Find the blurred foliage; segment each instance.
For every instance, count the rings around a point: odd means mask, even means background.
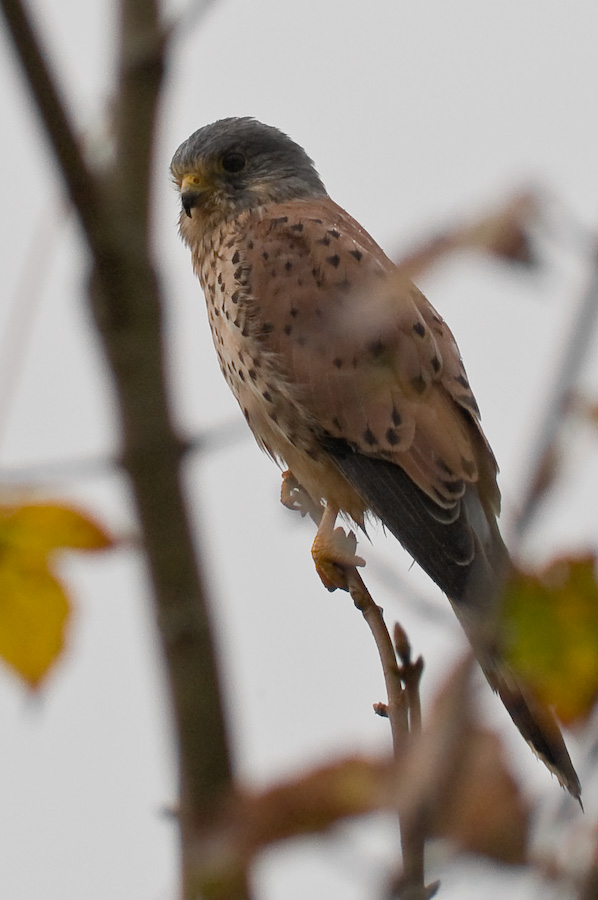
[[[508,766],[502,741],[496,734],[479,728],[468,727],[459,745],[460,763],[453,777],[447,781],[437,801],[433,818],[429,824],[430,835],[447,838],[458,851],[487,857],[497,862],[512,865],[522,865],[527,861],[529,832],[529,811],[524,797]]]
[[[61,505],[45,504],[30,504],[19,506],[0,505],[0,656],[32,688],[37,688],[63,649],[65,631],[70,613],[69,595],[53,571],[56,551],[71,550],[97,551],[112,547],[112,540],[102,528],[78,511]]]
[[[503,611],[504,651],[508,662],[521,676],[541,701],[554,707],[559,718],[567,724],[588,718],[598,697],[598,585],[596,577],[596,556],[589,555],[557,558],[539,572],[516,571],[506,586]]]

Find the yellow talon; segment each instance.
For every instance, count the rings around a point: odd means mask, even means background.
[[[330,591],[337,589],[348,590],[346,573],[348,569],[365,565],[365,560],[356,554],[357,541],[354,532],[347,533],[340,527],[334,527],[338,512],[335,508],[328,505],[325,509],[312,548],[312,554],[317,572],[324,586]]]

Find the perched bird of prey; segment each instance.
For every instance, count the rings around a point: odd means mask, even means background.
[[[334,523],[340,512],[362,527],[367,514],[377,517],[448,596],[492,688],[498,692],[520,732],[573,796],[579,797],[580,785],[553,714],[529,695],[502,663],[493,636],[498,580],[508,567],[509,558],[497,526],[500,502],[495,459],[481,428],[478,411],[455,340],[444,321],[418,289],[404,277],[365,230],[330,198],[306,151],[279,130],[250,118],[228,118],[199,129],[177,149],[170,168],[181,197],[180,231],[204,291],[213,338],[222,371],[261,447],[286,468],[323,513],[312,551],[320,577],[329,588],[346,587],[343,571],[364,561],[355,555],[355,546]]]

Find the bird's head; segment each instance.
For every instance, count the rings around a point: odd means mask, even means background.
[[[281,131],[249,117],[224,119],[203,127],[190,136],[176,151],[171,164],[171,175],[180,192],[184,216],[192,217],[194,209],[203,217],[226,216],[265,204],[283,202],[293,199],[327,196],[325,188],[311,160],[302,148]]]

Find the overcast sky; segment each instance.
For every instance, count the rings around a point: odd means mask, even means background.
[[[191,433],[237,421],[228,443],[189,463],[189,493],[209,571],[225,665],[238,768],[256,784],[339,753],[387,748],[387,724],[371,714],[371,703],[383,698],[383,684],[371,638],[347,596],[325,593],[314,572],[309,551],[314,528],[279,505],[279,471],[253,444],[216,364],[200,289],[177,233],[178,202],[167,171],[179,142],[203,124],[228,115],[251,115],[282,128],[309,151],[330,193],[394,255],[453,220],[483,211],[525,185],[544,187],[560,211],[539,244],[545,265],[535,274],[522,274],[487,260],[459,258],[427,275],[421,285],[456,335],[499,464],[507,527],[523,483],[527,449],[545,403],[558,350],[588,273],[573,223],[595,227],[598,212],[595,89],[598,79],[596,0],[418,1],[307,0],[293,4],[272,0],[220,0],[197,28],[191,24],[173,48],[165,83],[155,165],[155,242],[168,301],[168,333],[173,394],[180,426]],[[68,651],[34,702],[7,670],[0,673],[0,897],[12,900],[169,900],[175,896],[176,843],[173,825],[159,814],[176,796],[165,696],[146,596],[148,585],[133,550],[120,550],[107,557],[65,562],[62,569],[77,598]],[[110,455],[118,444],[111,390],[85,308],[86,257],[45,143],[2,33],[0,101],[4,138],[0,145],[2,295],[0,313],[0,463],[8,469]],[[309,841],[271,852],[258,868],[263,900],[313,898],[369,899],[393,847],[394,834],[380,822],[369,835],[352,826],[316,850]],[[114,19],[110,4],[94,0],[46,0],[35,5],[79,130],[95,141],[113,88]],[[373,528],[373,546],[362,541],[366,581],[391,622],[399,618],[427,662],[423,688],[425,709],[464,643],[444,599],[393,541]],[[595,546],[598,467],[593,437],[582,430],[572,435],[564,478],[527,551],[541,560],[564,548]],[[37,487],[38,495],[76,500],[120,535],[134,526],[125,482],[111,470],[91,478],[64,477]],[[520,774],[532,793],[561,799],[556,784],[533,758],[506,718],[489,699]],[[480,883],[465,869],[446,870],[435,860],[446,900],[478,896]],[[596,393],[598,365],[585,367],[584,384]],[[513,881],[508,896],[534,897],[525,883]],[[572,753],[586,780],[581,743],[572,740]],[[485,891],[504,880],[483,870]],[[424,593],[426,603],[407,596],[406,582]],[[588,823],[597,813],[591,799],[586,804]]]

